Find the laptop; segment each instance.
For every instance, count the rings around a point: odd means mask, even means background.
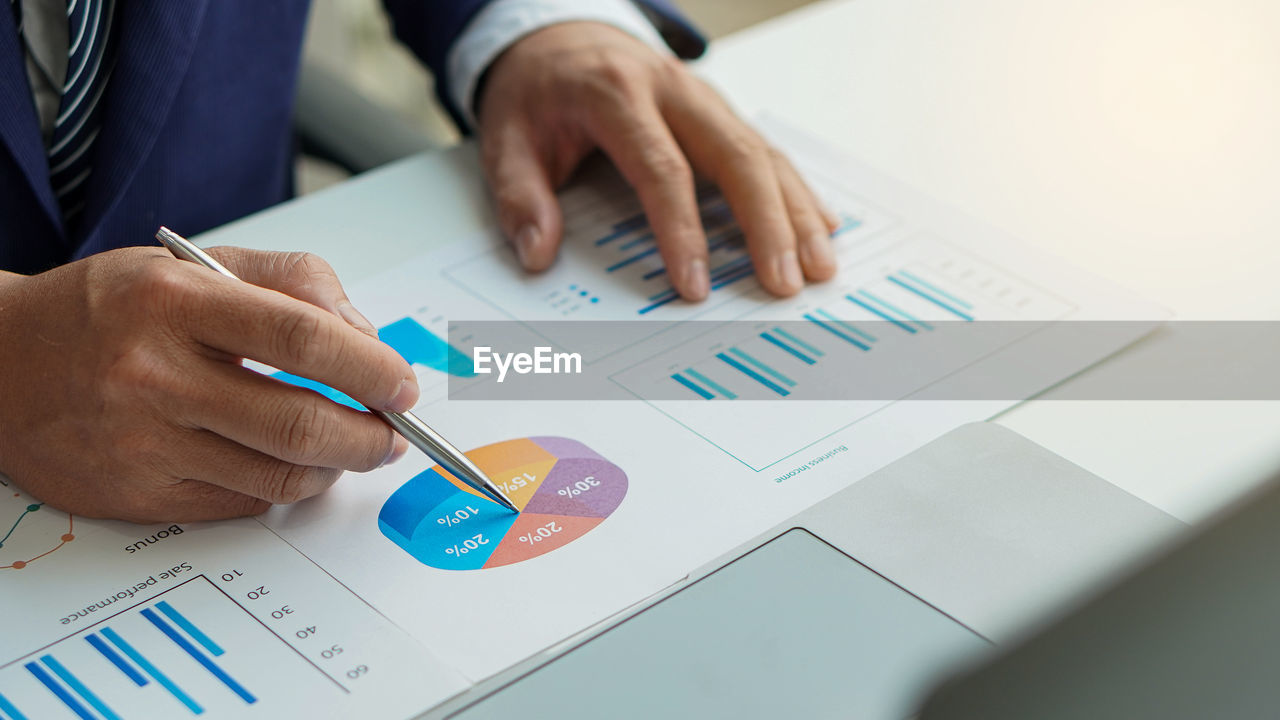
[[[1019,639],[1033,620],[1068,606],[1091,588],[1102,587],[1186,530],[1181,522],[1006,429],[986,422],[959,428],[704,567],[668,591],[485,682],[423,716],[467,720],[519,717],[596,718],[699,717],[908,718],[918,711],[929,689],[959,669],[989,663],[968,678],[930,698],[924,718],[1006,717],[986,710],[964,714],[990,688],[1009,682],[1008,672],[1033,673],[1015,654],[1046,651]],[[1076,647],[1052,656],[1059,664],[1090,668]],[[1015,698],[1031,708],[1036,694],[1027,690]],[[1036,709],[1007,717],[1049,717]],[[1067,682],[1062,667],[1052,681]],[[1105,649],[1107,637],[1093,638]]]

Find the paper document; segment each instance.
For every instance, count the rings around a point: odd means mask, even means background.
[[[699,199],[710,245],[711,297],[696,305],[675,297],[635,196],[609,171],[564,192],[567,231],[559,261],[549,272],[527,276],[494,232],[461,238],[347,290],[353,301],[416,370],[423,392],[417,413],[472,456],[523,510],[510,515],[414,453],[395,465],[342,480],[321,497],[271,511],[261,519],[204,525],[149,527],[69,518],[7,487],[0,488],[0,597],[10,619],[0,637],[0,717],[130,717],[136,715],[240,717],[251,707],[270,717],[409,717],[667,588],[696,568],[960,424],[987,418],[1013,404],[1012,398],[823,400],[888,357],[885,367],[914,367],[907,391],[933,386],[995,363],[1014,364],[1057,323],[1077,319],[1155,320],[1160,312],[1087,275],[1067,270],[793,132],[772,128],[773,141],[787,150],[842,222],[835,239],[840,275],[786,300],[761,291],[726,202],[710,188]],[[583,348],[580,361],[626,400],[495,401],[467,399],[469,392],[495,388],[496,374],[477,373],[475,352],[487,344],[484,321],[525,328],[532,344]],[[1043,364],[1039,388],[1066,377],[1136,338],[1110,338]],[[1011,331],[966,345],[944,344],[945,324],[1008,322]],[[623,328],[582,343],[587,321]],[[280,375],[344,402],[345,398],[311,382]]]

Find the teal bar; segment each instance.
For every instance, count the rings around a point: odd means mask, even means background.
[[[781,382],[791,387],[795,387],[797,383],[780,372],[736,347],[731,347],[730,352],[761,370],[767,373]]]
[[[934,330],[933,326],[928,323],[917,318],[898,307],[864,289],[859,291],[859,293],[870,300],[899,315],[925,330]]]
[[[737,399],[737,395],[721,385],[695,370],[691,368],[686,368],[685,373],[730,400]]]
[[[167,601],[162,601],[157,604],[157,608],[184,631],[214,656],[220,656],[224,653],[223,649],[184,616],[170,605]]]
[[[680,373],[674,373],[670,377],[683,386],[695,393],[699,396],[706,400],[711,400],[715,397],[710,392],[699,386],[687,378],[683,377]]]
[[[740,372],[781,396],[785,397],[789,395],[790,391],[775,383],[725,353],[717,353],[716,357]]]
[[[819,308],[817,312],[827,319],[839,325],[845,329],[861,337],[869,342],[874,342],[878,339],[850,323],[835,316],[823,309]]]
[[[43,655],[40,660],[75,692],[107,720],[121,720],[119,715],[115,713],[99,698],[91,691],[73,674],[51,655]]]
[[[910,279],[926,288],[935,292],[967,309],[973,309],[972,304],[952,294],[919,276],[907,269],[901,269],[900,274]]]
[[[935,305],[959,317],[967,322],[973,321],[973,317],[962,311],[952,306],[943,300],[933,296],[925,291],[910,284],[895,276],[888,276],[888,280],[902,288]]]
[[[817,348],[795,336],[789,333],[781,327],[774,327],[774,331],[784,338],[812,354],[817,357],[823,357],[824,353]]]

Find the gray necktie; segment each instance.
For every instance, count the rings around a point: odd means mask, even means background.
[[[73,228],[83,211],[89,180],[93,167],[93,150],[101,123],[103,95],[112,69],[112,52],[116,27],[113,21],[118,0],[68,0],[67,7],[69,52],[66,78],[63,84],[61,102],[48,152],[51,182],[68,229]]]

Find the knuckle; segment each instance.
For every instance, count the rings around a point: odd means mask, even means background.
[[[692,169],[687,159],[677,150],[662,144],[646,143],[642,152],[642,165],[650,175],[649,180],[666,184],[681,183],[692,183],[693,174]]]
[[[171,371],[165,358],[144,346],[133,345],[118,352],[105,366],[99,384],[102,401],[116,405],[128,405],[153,397],[157,393],[163,393],[171,387]],[[137,442],[146,444],[147,438],[138,438]]]
[[[330,424],[327,419],[327,414],[318,406],[318,402],[310,402],[291,412],[278,413],[279,423],[275,438],[278,454],[284,459],[295,459],[301,461],[314,456],[328,434]]]
[[[278,349],[279,355],[294,367],[299,369],[310,368],[323,359],[325,340],[322,333],[324,327],[323,318],[317,313],[300,307],[299,310],[283,321],[276,336],[280,345]]]
[[[365,453],[358,466],[349,468],[357,472],[367,472],[379,468],[390,454],[394,446],[396,436],[388,429],[380,429],[377,437],[381,442],[374,441],[367,444]]]
[[[282,259],[286,281],[292,284],[303,287],[310,287],[315,281],[324,279],[333,274],[331,266],[319,256],[312,253],[295,251],[286,253]]]
[[[293,504],[311,495],[310,468],[288,463],[275,463],[261,480],[257,497],[268,504]]]
[[[577,100],[584,107],[596,107],[623,104],[627,98],[640,91],[644,76],[644,69],[630,57],[606,51],[600,51],[583,60],[579,71],[574,73],[581,96]]]
[[[723,142],[723,148],[722,152],[725,162],[737,167],[756,163],[763,159],[768,157],[769,148],[758,136],[751,132],[738,132],[726,136]]]
[[[603,84],[614,87],[626,87],[636,83],[641,76],[642,68],[628,55],[614,52],[602,51],[595,55],[591,62],[591,76],[595,77]]]
[[[182,296],[190,286],[185,269],[177,263],[157,261],[139,263],[134,270],[132,285],[133,292],[138,294],[143,300],[170,299]]]
[[[137,523],[157,522],[167,519],[167,514],[171,509],[170,504],[164,494],[157,490],[141,489],[120,498],[119,503],[120,516],[129,521]]]

